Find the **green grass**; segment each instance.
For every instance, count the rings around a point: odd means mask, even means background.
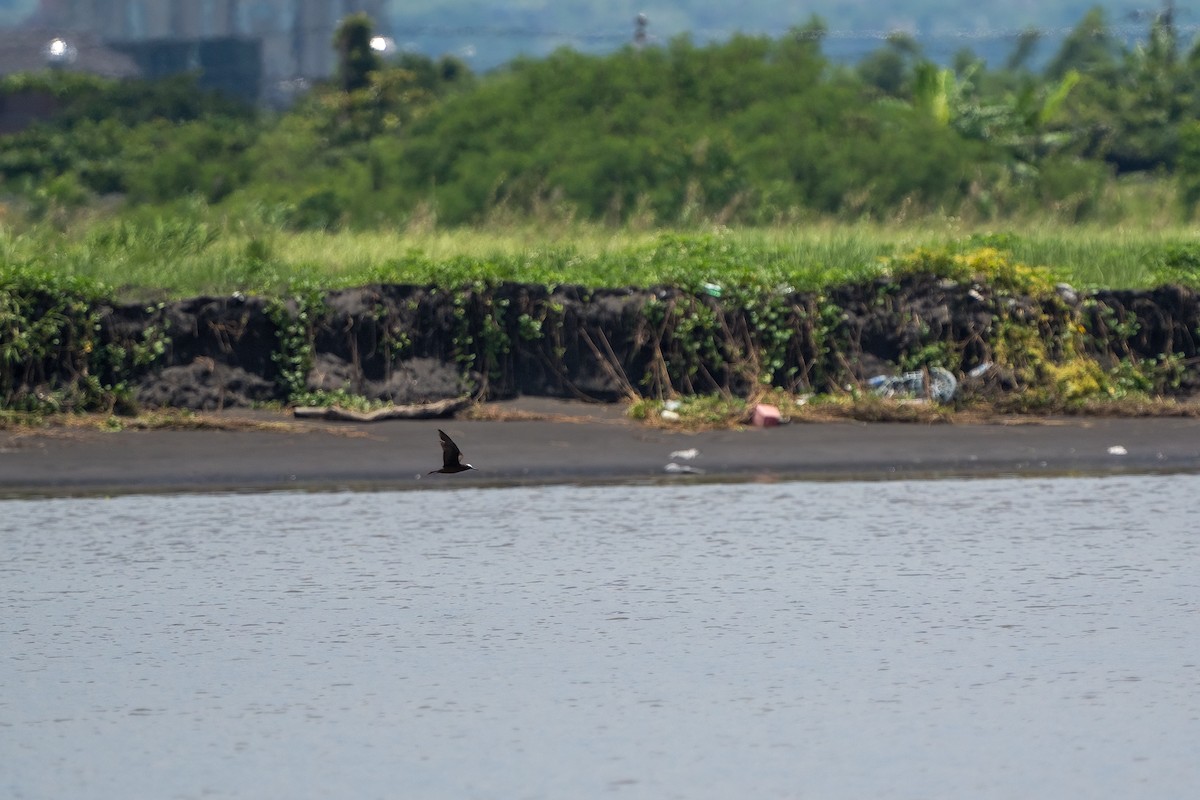
[[[1088,225],[1036,222],[1006,227],[970,226],[953,219],[884,224],[820,223],[789,227],[676,231],[617,229],[587,224],[412,231],[388,230],[330,233],[293,233],[261,220],[233,220],[207,211],[82,222],[60,230],[45,224],[17,232],[0,224],[0,268],[24,265],[63,275],[95,279],[130,297],[175,297],[236,291],[274,291],[301,281],[330,289],[377,282],[453,285],[499,280],[608,287],[676,284],[685,286],[745,284],[813,289],[867,279],[881,272],[883,260],[921,248],[963,251],[989,245],[1010,252],[1015,261],[1048,268],[1054,277],[1080,287],[1142,288],[1153,284],[1168,253],[1200,248],[1200,233],[1188,226]]]

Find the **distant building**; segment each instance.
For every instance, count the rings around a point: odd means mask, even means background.
[[[59,36],[59,31],[36,29],[8,30],[0,39],[0,77],[16,73],[38,72],[54,68],[70,69],[111,78],[138,77],[141,73],[135,59],[104,44],[96,36],[89,34],[73,34],[69,40]],[[0,96],[0,136],[23,130],[35,121],[51,117],[59,108],[59,101],[52,94],[34,89],[27,89]]]
[[[92,34],[133,57],[148,78],[191,69],[200,71],[202,85],[262,98],[274,84],[327,78],[337,66],[332,44],[337,25],[349,13],[364,12],[376,20],[382,19],[384,0],[43,0],[29,22],[45,29]],[[258,64],[252,69],[249,62],[256,59]]]
[[[111,78],[137,77],[142,73],[136,64],[130,57],[107,45],[96,34],[80,33],[65,37],[60,29],[23,28],[4,32],[0,39],[0,76],[21,72],[34,72],[56,67],[67,68]]]
[[[162,38],[114,42],[112,48],[130,56],[138,65],[146,78],[159,78],[186,72],[196,73],[198,85],[253,104],[262,98],[264,84],[262,42],[256,38],[223,36],[202,38]]]

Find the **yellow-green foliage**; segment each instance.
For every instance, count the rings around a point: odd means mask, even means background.
[[[1115,392],[1106,372],[1094,359],[1074,355],[1069,359],[1059,364],[1047,363],[1045,368],[1053,387],[1057,398],[1068,405],[1082,400],[1105,396],[1113,396]]]
[[[1013,259],[1010,254],[995,247],[982,247],[964,252],[942,249],[921,248],[906,254],[885,260],[884,273],[897,277],[918,274],[929,274],[955,281],[961,284],[976,282],[1007,292],[1043,296],[1052,292],[1055,281],[1049,268],[1031,266]]]
[[[1012,368],[1019,381],[1026,384],[1036,383],[1041,379],[1043,367],[1049,360],[1045,343],[1036,327],[1020,323],[1002,316],[994,325],[990,343],[992,350],[992,359],[996,364]]]

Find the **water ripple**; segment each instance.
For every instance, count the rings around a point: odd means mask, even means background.
[[[1085,479],[470,489],[440,492],[164,496],[0,501],[0,758],[6,795],[33,797],[226,796],[631,797],[1063,797],[1191,796],[1200,788],[1200,768],[1190,749],[1200,731],[1200,659],[1194,657],[1200,602],[1194,511],[1200,477],[1158,476]]]

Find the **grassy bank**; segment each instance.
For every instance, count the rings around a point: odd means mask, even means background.
[[[568,223],[535,226],[530,224],[451,230],[383,230],[330,233],[286,231],[268,218],[233,219],[205,210],[201,213],[155,214],[69,225],[61,229],[46,225],[17,231],[0,223],[0,269],[22,267],[99,281],[134,299],[251,292],[274,293],[296,284],[332,289],[381,282],[454,286],[503,280],[598,287],[723,284],[781,286],[812,290],[869,279],[883,271],[885,259],[922,248],[960,252],[990,245],[1008,253],[1014,261],[1047,269],[1057,279],[1082,288],[1143,288],[1164,282],[1190,280],[1200,259],[1200,232],[1185,226],[1144,227],[1136,224],[1075,226],[1032,221],[1003,228],[970,227],[958,221],[929,219],[910,224],[853,224],[822,222],[786,227],[662,231]]]
[[[60,410],[131,410],[141,403],[219,408],[229,400],[216,365],[238,370],[231,380],[245,396],[233,403],[418,402],[396,393],[437,390],[486,398],[549,391],[581,396],[661,399],[709,394],[742,407],[701,410],[699,416],[737,417],[765,391],[849,398],[869,414],[878,413],[864,382],[874,375],[942,367],[963,378],[982,365],[992,381],[971,391],[1005,413],[1083,409],[1088,403],[1189,396],[1195,392],[1200,331],[1192,291],[1084,295],[1055,289],[1060,281],[1082,289],[1140,289],[1174,282],[1200,287],[1200,235],[1182,226],[1070,226],[1036,221],[994,230],[931,217],[906,225],[812,223],[787,227],[667,231],[566,224],[326,233],[287,231],[264,214],[234,221],[203,207],[18,230],[0,227],[0,408],[41,413]],[[337,303],[326,303],[328,290],[391,284],[342,294]]]

